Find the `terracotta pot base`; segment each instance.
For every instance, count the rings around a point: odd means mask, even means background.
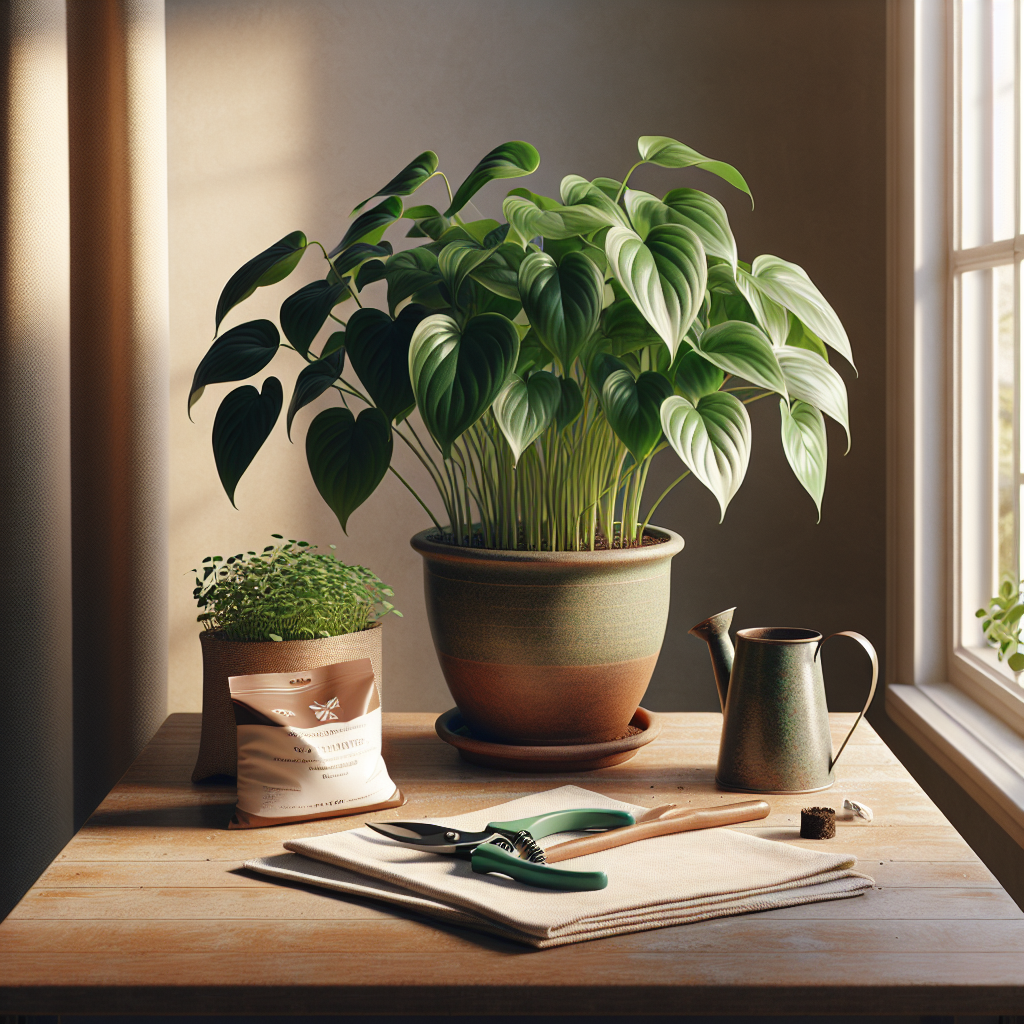
[[[653,741],[661,733],[661,723],[656,715],[642,708],[637,709],[624,736],[607,742],[558,746],[525,746],[497,743],[473,737],[464,723],[459,708],[453,708],[439,717],[434,724],[439,738],[457,748],[463,760],[476,765],[516,772],[543,773],[558,773],[591,771],[622,763],[632,758],[640,748]]]

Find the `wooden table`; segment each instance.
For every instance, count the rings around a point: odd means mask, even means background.
[[[359,816],[252,831],[226,831],[233,803],[233,786],[189,783],[198,745],[199,715],[173,714],[110,795],[0,927],[0,1014],[215,1013],[282,1014],[885,1014],[889,1015],[1024,1014],[1024,915],[866,722],[842,756],[836,788],[819,801],[839,807],[846,794],[874,808],[874,823],[840,822],[830,850],[853,851],[878,888],[860,897],[668,928],[538,951],[458,928],[445,927],[378,905],[277,883],[236,869],[247,858],[281,852],[282,840],[359,826]],[[721,715],[665,714],[662,737],[624,765],[584,775],[527,776],[470,767],[434,736],[432,714],[385,714],[385,754],[391,773],[409,797],[403,818],[449,815],[570,782],[642,805],[732,802],[713,782]],[[804,797],[771,797],[773,815],[745,831],[774,840],[819,846],[796,838]],[[853,716],[832,715],[834,738],[845,734]]]

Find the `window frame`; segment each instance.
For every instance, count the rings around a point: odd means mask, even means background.
[[[954,0],[888,0],[887,214],[888,250],[888,411],[887,444],[888,520],[888,627],[886,709],[888,716],[951,775],[1024,847],[1024,703],[1005,683],[1004,670],[986,651],[961,644],[961,535],[965,515],[960,488],[962,474],[960,341],[954,304],[954,274],[968,265],[953,259],[955,194],[958,172],[951,116],[955,109]]]

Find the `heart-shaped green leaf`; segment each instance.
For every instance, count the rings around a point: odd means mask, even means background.
[[[787,397],[786,381],[770,341],[757,326],[740,321],[727,321],[721,324],[710,327],[701,334],[696,347],[705,358],[721,369],[761,387]]]
[[[355,286],[360,291],[368,285],[385,278],[386,274],[386,267],[384,262],[379,259],[371,259],[361,265],[355,277]]]
[[[347,533],[347,523],[351,513],[371,495],[385,475],[390,464],[393,447],[390,425],[382,412],[375,408],[364,408],[357,420],[347,408],[332,408],[320,412],[312,421],[306,435],[306,455],[311,474],[318,491],[337,517],[343,530]]]
[[[574,423],[582,412],[584,405],[584,398],[579,385],[574,378],[559,378],[561,395],[555,418],[557,429],[562,430]]]
[[[718,499],[723,520],[727,506],[743,481],[749,461],[751,434],[749,417],[743,404],[731,393],[716,392],[703,397],[695,404],[680,396],[672,396],[663,403],[661,409],[661,424],[670,445],[687,467]]]
[[[206,385],[243,380],[259,372],[267,366],[277,352],[280,344],[280,336],[277,327],[269,320],[261,319],[242,324],[232,328],[214,342],[201,361],[195,372],[189,394],[188,410],[201,398]]]
[[[280,310],[280,322],[285,335],[298,352],[304,356],[346,288],[342,283],[333,284],[321,280],[310,283],[284,300]]]
[[[376,406],[390,422],[401,422],[415,407],[415,398],[409,376],[409,347],[415,329],[428,313],[422,306],[411,304],[404,308],[394,321],[385,312],[372,308],[361,308],[350,317],[346,330],[346,347],[351,365]]]
[[[225,315],[236,305],[252,294],[256,288],[278,282],[291,273],[300,260],[307,246],[306,236],[300,230],[291,233],[243,265],[229,280],[222,291],[218,301],[216,313],[216,326],[218,330]]]
[[[391,196],[374,207],[358,216],[351,225],[343,238],[327,255],[332,259],[351,245],[360,242],[373,245],[379,242],[385,230],[402,216],[403,208],[402,200],[396,196]]]
[[[539,207],[533,200],[511,193],[503,202],[503,214],[524,243],[537,236],[547,239],[563,239],[579,235],[585,235],[609,225],[621,223],[620,219],[597,207],[584,205],[574,206],[561,206],[554,203],[554,209]]]
[[[708,255],[728,261],[735,272],[738,258],[737,248],[725,208],[718,200],[699,190],[680,188],[668,192],[662,202],[681,220],[677,221],[689,227],[698,235]]]
[[[691,349],[679,358],[675,368],[674,378],[676,390],[689,400],[694,406],[704,396],[719,391],[724,381],[724,372],[697,351]]]
[[[782,346],[788,337],[790,326],[790,317],[788,311],[772,299],[758,287],[755,278],[740,264],[736,272],[736,280],[737,286],[752,312],[756,321],[762,328],[775,346]]]
[[[508,379],[493,403],[493,413],[513,453],[514,463],[518,463],[521,454],[548,426],[556,414],[562,395],[558,377],[546,371],[540,371],[530,375],[527,381],[513,374]]]
[[[785,377],[790,398],[806,402],[824,413],[843,426],[847,436],[848,452],[851,442],[847,393],[844,381],[835,369],[813,352],[800,348],[787,346],[776,350],[776,355]]]
[[[853,367],[852,351],[848,337],[838,317],[802,268],[773,256],[763,255],[756,258],[747,279],[761,294],[791,312],[819,338],[846,358]]]
[[[821,505],[826,480],[827,464],[827,438],[823,416],[819,410],[802,401],[795,401],[791,409],[787,401],[780,400],[782,442],[787,459],[798,480],[815,502],[820,523]]]
[[[507,299],[519,301],[519,269],[526,255],[518,245],[503,242],[497,244],[486,260],[471,271],[470,277],[490,291]]]
[[[217,411],[212,432],[212,440],[216,466],[223,486],[233,506],[235,489],[241,477],[273,429],[283,405],[283,389],[277,377],[268,377],[263,384],[262,394],[249,384],[232,391],[225,397]]]
[[[464,282],[472,270],[488,259],[490,252],[474,239],[460,239],[452,242],[445,246],[438,255],[438,268],[451,294],[457,296]]]
[[[569,208],[579,206],[592,208],[602,214],[606,224],[629,227],[629,222],[625,212],[602,188],[578,175],[566,175],[560,183],[560,196],[564,205]]]
[[[337,349],[331,354],[308,365],[299,373],[287,411],[286,424],[289,439],[292,424],[295,414],[302,408],[311,403],[331,387],[342,374],[344,363],[344,349]]]
[[[530,144],[518,140],[497,146],[478,163],[458,189],[449,207],[443,215],[450,217],[459,212],[484,185],[493,180],[524,176],[533,173],[539,167],[540,157],[536,149]]]
[[[638,151],[644,161],[668,168],[683,168],[695,166],[715,174],[747,194],[753,202],[752,194],[744,178],[736,168],[725,162],[709,159],[687,146],[671,138],[660,136],[643,136],[638,141]]]
[[[605,253],[617,281],[667,346],[672,357],[697,314],[704,297],[707,275],[706,257],[699,239],[693,231],[681,225],[663,224],[651,229],[645,242],[630,228],[612,227],[605,237]]]
[[[370,197],[360,203],[353,209],[352,213],[356,213],[366,205],[370,200],[379,196],[405,196],[413,193],[437,171],[438,159],[437,154],[429,150],[420,154],[384,186]]]
[[[601,316],[604,288],[603,282],[593,263],[580,253],[568,252],[559,266],[547,253],[539,252],[527,255],[519,268],[519,295],[531,324],[547,348],[554,353],[560,362],[563,374],[567,373],[596,330]]]
[[[653,345],[659,345],[661,339],[628,296],[616,300],[606,307],[601,315],[600,332],[611,341],[611,353],[619,356]]]
[[[660,441],[662,434],[660,411],[663,401],[672,395],[672,387],[665,377],[656,372],[643,372],[635,381],[629,370],[616,370],[607,377],[601,391],[601,402],[610,425],[638,463],[648,457]]]
[[[369,260],[386,258],[392,255],[393,251],[392,245],[385,240],[376,245],[363,242],[353,244],[335,258],[332,263],[333,275],[329,274],[328,279],[331,283],[335,283],[345,274]]]
[[[587,379],[599,397],[602,393],[603,387],[608,377],[614,372],[621,370],[630,370],[626,362],[610,353],[600,350],[595,350],[590,356],[587,368]]]
[[[345,338],[345,331],[336,331],[329,336],[320,353],[320,358],[322,359],[344,348]]]
[[[424,246],[397,253],[387,261],[385,277],[388,283],[388,302],[389,310],[393,316],[398,304],[415,293],[434,287],[442,281],[437,255]]]
[[[445,458],[450,456],[452,443],[490,407],[516,364],[519,348],[519,337],[515,327],[507,318],[495,313],[486,313],[470,318],[461,330],[455,320],[443,314],[430,315],[416,327],[409,350],[409,372],[420,413],[428,429],[439,445]]]

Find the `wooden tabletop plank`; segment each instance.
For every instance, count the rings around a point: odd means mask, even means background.
[[[360,816],[248,831],[227,831],[235,794],[231,780],[189,781],[198,745],[199,715],[172,715],[116,788],[0,927],[0,1013],[338,1013],[420,1013],[442,993],[463,1013],[493,1013],[495,1005],[514,1006],[516,1014],[752,1013],[769,1001],[774,1013],[995,1014],[1024,1009],[1024,916],[866,722],[858,728],[837,769],[837,785],[826,794],[769,797],[771,817],[740,829],[755,836],[858,856],[858,868],[876,879],[876,887],[863,896],[626,935],[538,952],[488,935],[436,924],[379,903],[276,882],[238,869],[245,858],[282,852],[282,841],[361,826]],[[444,817],[569,783],[646,806],[669,802],[699,807],[750,798],[717,789],[713,780],[721,715],[662,715],[662,736],[626,764],[594,773],[527,776],[469,766],[433,733],[434,714],[386,715],[385,756],[409,803],[370,818]],[[811,802],[840,807],[844,794],[860,799],[876,811],[873,823],[840,818],[836,838],[826,844],[798,839],[799,810]],[[854,720],[852,715],[832,715],[833,740],[838,744]]]

